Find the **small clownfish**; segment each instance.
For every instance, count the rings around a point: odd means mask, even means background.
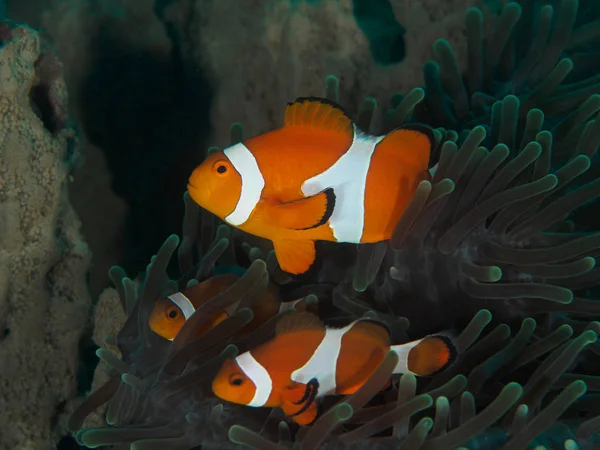
[[[303,312],[284,317],[278,322],[275,338],[234,358],[225,361],[212,384],[213,393],[218,397],[229,402],[255,407],[280,407],[287,416],[300,425],[310,425],[318,415],[317,399],[327,395],[345,395],[354,393],[364,384],[378,367],[390,349],[398,353],[399,359],[393,373],[411,373],[418,376],[430,376],[444,369],[456,359],[456,350],[451,340],[446,336],[434,335],[401,345],[390,345],[390,332],[384,324],[366,319],[357,320],[342,328],[327,328],[314,314]],[[389,379],[384,389],[391,385]]]
[[[435,141],[432,130],[426,126],[412,125],[399,128],[384,136],[374,136],[361,132],[339,106],[327,100],[312,97],[298,99],[286,107],[283,127],[260,135],[211,154],[194,170],[189,179],[188,190],[191,197],[197,204],[216,215],[229,224],[251,234],[271,240],[281,269],[292,274],[305,273],[315,261],[315,240],[354,243],[371,243],[390,239],[395,226],[409,204],[420,181],[432,177],[428,170],[430,155]]]
[[[193,286],[187,288],[182,291],[157,300],[149,318],[149,326],[155,333],[168,340],[172,341],[186,322],[196,310],[209,300],[223,292],[231,286],[238,280],[238,276],[231,274],[224,274],[215,276]],[[280,302],[276,287],[270,283],[262,299],[252,308],[254,315],[252,321],[238,331],[234,336],[242,337],[254,330],[276,314],[285,310],[293,308],[303,312],[306,308],[306,302],[302,299],[286,302]],[[234,313],[238,305],[234,303],[225,310],[217,312],[197,331],[197,338],[216,326]]]

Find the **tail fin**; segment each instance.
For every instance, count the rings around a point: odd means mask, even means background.
[[[401,345],[394,345],[390,348],[398,354],[399,360],[395,368],[393,373],[411,373],[417,376],[431,376],[445,369],[455,361],[457,354],[456,347],[452,341],[448,336],[440,335],[433,335]]]

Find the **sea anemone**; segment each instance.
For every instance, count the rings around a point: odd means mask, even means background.
[[[68,427],[75,432],[92,409],[110,400],[107,415],[108,428],[78,431],[77,441],[88,446],[119,444],[139,449],[164,447],[187,449],[200,445],[204,448],[223,445],[227,428],[222,422],[234,424],[227,433],[232,441],[259,449],[286,447],[285,441],[304,450],[346,444],[352,448],[369,448],[376,443],[383,448],[395,448],[404,441],[405,448],[446,448],[472,441],[481,445],[492,438],[495,447],[504,442],[512,448],[523,448],[537,437],[539,443],[576,442],[583,448],[598,429],[596,416],[600,413],[586,395],[586,383],[597,384],[596,377],[577,374],[577,365],[590,366],[585,356],[600,330],[600,323],[573,320],[559,314],[560,309],[585,316],[597,310],[595,301],[560,296],[564,288],[546,283],[547,275],[522,284],[516,276],[501,282],[505,271],[512,275],[519,273],[509,262],[460,275],[487,286],[493,292],[496,285],[542,291],[548,298],[500,296],[505,307],[497,308],[502,315],[509,301],[525,312],[531,303],[535,313],[544,312],[544,306],[552,314],[538,326],[533,318],[525,318],[513,339],[509,325],[501,324],[480,338],[493,315],[487,310],[479,310],[456,339],[461,357],[456,364],[421,387],[411,375],[401,377],[394,399],[375,399],[376,405],[366,406],[384,382],[396,362],[390,354],[370,381],[358,392],[333,405],[310,429],[301,430],[294,436],[284,422],[275,427],[264,411],[249,415],[243,407],[219,405],[206,389],[220,361],[269,337],[277,317],[242,342],[234,342],[231,335],[253,318],[247,306],[260,297],[269,277],[266,263],[258,255],[271,262],[271,273],[278,270],[272,255],[266,256],[256,249],[250,249],[252,264],[236,285],[198,310],[171,345],[148,330],[148,316],[155,298],[177,290],[193,279],[209,277],[220,257],[229,264],[235,260],[229,227],[221,226],[203,258],[194,264],[194,248],[206,246],[207,239],[195,238],[200,221],[200,212],[187,195],[183,239],[178,256],[183,277],[178,283],[166,277],[165,268],[179,241],[176,236],[169,237],[149,267],[137,298],[133,283],[117,267],[110,271],[129,319],[115,340],[123,356],[122,361],[102,350],[98,353],[116,372],[108,383],[89,397],[72,418]],[[479,163],[494,153],[479,146],[484,130],[476,127],[459,151],[446,140],[440,166],[432,184],[423,181],[410,208],[414,215],[408,228],[404,218],[398,225],[378,275],[358,299],[348,295],[349,287],[342,283],[333,291],[333,303],[351,317],[372,313],[392,326],[393,335],[406,337],[408,325],[423,326],[423,309],[435,316],[425,301],[443,302],[443,278],[434,278],[441,291],[419,290],[419,282],[398,276],[406,255],[431,254],[441,266],[460,269],[468,255],[454,256],[437,248],[455,222],[439,221],[440,234],[434,220],[420,246],[408,247],[404,244],[434,201],[446,198],[445,205],[461,203],[462,197],[453,199],[454,192],[465,193],[473,178],[463,175],[450,178],[448,168],[458,161],[468,168],[473,154],[480,153]],[[194,332],[212,312],[241,298],[245,299],[235,315],[198,340],[188,341]],[[542,186],[534,195],[542,196],[558,186],[559,176],[538,170],[533,165],[531,177],[512,187],[501,186],[500,193]],[[467,244],[477,251],[493,240],[488,230],[495,222],[484,215],[482,231],[467,226],[466,232],[480,237]],[[446,301],[456,305],[456,299],[474,307],[483,300],[471,300],[459,277],[449,286]],[[590,271],[593,264],[579,254],[560,257],[588,263],[577,274],[560,269],[561,279],[571,280]],[[566,423],[552,424],[564,411],[583,422],[576,431]],[[424,304],[404,302],[403,289],[415,297],[425,291]],[[462,306],[445,323],[465,315],[469,308]],[[496,165],[488,175],[494,179],[504,172]],[[436,186],[445,185],[456,188],[436,195]],[[377,302],[366,303],[363,297],[372,292]],[[281,444],[268,444],[276,436],[279,431]],[[549,196],[538,199],[534,206],[543,205]],[[585,163],[582,168],[589,168],[589,158],[580,156]],[[539,161],[543,152],[539,151],[531,163]],[[388,272],[382,269],[391,256]],[[525,168],[513,172],[516,179]],[[417,311],[416,318],[404,318]],[[445,215],[442,207],[436,217]],[[383,431],[385,436],[371,437]],[[261,429],[260,435],[250,429]],[[416,276],[425,276],[422,269]]]
[[[467,70],[464,78],[460,73],[454,52],[446,40],[438,39],[433,46],[435,60],[424,64],[425,100],[414,113],[417,119],[458,131],[501,120],[499,101],[508,95],[515,95],[523,106],[518,117],[520,126],[525,123],[527,113],[534,108],[542,110],[547,117],[553,119],[547,124],[554,127],[561,118],[572,113],[592,95],[600,92],[600,80],[594,71],[589,70],[600,62],[594,48],[600,38],[597,28],[600,10],[594,1],[562,0],[543,2],[535,1],[509,2],[504,6],[489,38],[485,39],[483,13],[477,8],[470,8],[465,15],[467,44]],[[587,119],[598,109],[588,108]],[[512,142],[499,140],[513,149]],[[568,131],[568,124],[563,124],[562,131]]]

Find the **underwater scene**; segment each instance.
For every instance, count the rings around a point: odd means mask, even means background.
[[[600,229],[600,0],[0,0],[0,450],[242,450],[600,450]]]

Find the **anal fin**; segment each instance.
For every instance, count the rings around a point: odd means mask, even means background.
[[[273,206],[269,212],[268,219],[282,228],[297,230],[305,230],[314,228],[326,224],[332,214],[335,204],[335,193],[331,187],[315,195],[291,202],[283,203]]]
[[[273,240],[274,248],[278,263],[283,271],[293,274],[301,274],[307,272],[315,260],[316,254],[314,241],[310,240]]]

